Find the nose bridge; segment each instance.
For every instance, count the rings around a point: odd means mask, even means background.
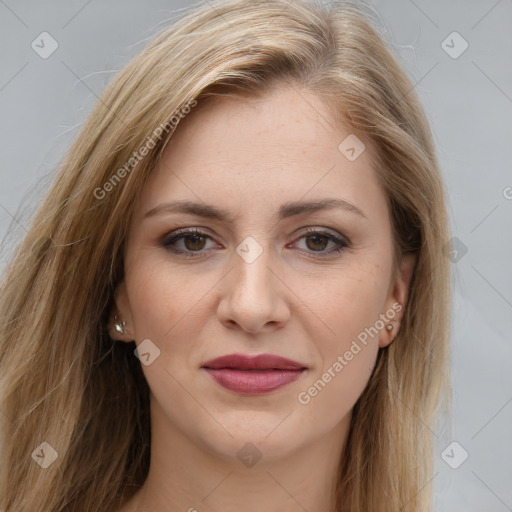
[[[272,286],[268,275],[272,273],[269,268],[272,259],[271,248],[263,242],[258,242],[254,237],[250,236],[245,239],[236,247],[234,284],[237,289],[237,292],[243,296],[249,295],[255,295],[253,299],[263,300],[262,294],[267,300],[272,296],[271,290]]]
[[[282,323],[288,319],[289,313],[285,298],[281,296],[276,277],[271,269],[273,265],[274,256],[268,244],[260,243],[252,237],[247,237],[237,247],[234,255],[233,268],[226,285],[219,309],[219,315],[222,321],[228,324],[237,324],[245,330],[254,333],[267,324],[277,325]]]

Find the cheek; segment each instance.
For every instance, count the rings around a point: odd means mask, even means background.
[[[148,337],[167,343],[169,339],[173,339],[173,333],[181,328],[181,324],[187,324],[200,307],[201,299],[205,297],[211,287],[206,276],[191,278],[190,274],[174,268],[163,258],[145,257],[141,256],[133,262],[126,280],[131,311],[136,339],[141,339]]]
[[[127,280],[127,288],[135,335],[136,339],[150,338],[156,342],[161,339],[165,331],[171,328],[175,318],[179,317],[183,308],[182,303],[176,299],[176,287],[172,285],[158,267],[153,267],[149,265],[132,266],[131,272]]]
[[[308,329],[313,329],[313,325],[315,318],[317,332],[322,334],[317,340],[322,343],[321,350],[330,354],[343,350],[366,329],[374,326],[383,310],[387,294],[387,275],[382,271],[382,267],[374,262],[361,261],[356,263],[347,264],[345,268],[322,277],[320,284],[311,283],[299,289],[298,295],[303,299],[309,310],[308,316],[313,320]],[[377,336],[372,337],[376,340]]]
[[[134,338],[138,344],[147,338],[155,345],[158,356],[151,365],[143,366],[143,370],[153,390],[158,390],[159,386],[168,391],[170,386],[177,394],[180,389],[166,371],[168,371],[180,382],[190,379],[190,369],[198,364],[198,355],[201,351],[202,333],[213,308],[211,294],[219,277],[212,272],[184,271],[174,266],[164,257],[149,255],[135,259],[126,278],[127,288],[133,324]]]
[[[339,279],[335,284],[344,285],[343,292],[332,293],[330,300],[324,302],[322,319],[330,328],[322,330],[327,334],[320,336],[311,331],[312,339],[318,352],[317,357],[318,365],[314,368],[297,398],[300,404],[308,406],[309,413],[333,424],[349,413],[365,389],[374,368],[378,351],[378,330],[374,327],[380,311],[381,302],[375,292],[375,288],[355,281]]]
[[[379,265],[362,263],[353,265],[344,272],[334,273],[327,279],[323,280],[322,286],[309,289],[305,301],[316,315],[309,314],[311,322],[307,328],[310,332],[317,351],[319,364],[312,374],[307,384],[314,387],[302,390],[322,409],[333,407],[341,413],[346,413],[354,404],[364,389],[373,370],[378,351],[379,329],[376,325],[386,297],[387,283]]]
[[[367,385],[374,367],[377,354],[376,346],[364,346],[360,343],[352,345],[347,351],[341,352],[333,360],[329,360],[319,374],[312,377],[298,395],[297,399],[306,414],[313,416],[314,423],[318,424],[316,420],[321,421],[326,429],[335,425],[351,411]]]

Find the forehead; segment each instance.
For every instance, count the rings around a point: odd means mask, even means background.
[[[285,201],[335,196],[356,204],[364,210],[372,210],[381,215],[387,208],[385,196],[372,165],[370,148],[362,149],[348,127],[335,124],[327,107],[317,96],[294,87],[281,86],[274,89],[262,98],[242,97],[217,97],[198,104],[190,114],[182,120],[144,188],[141,199],[146,210],[160,202],[181,198],[227,206],[232,205],[236,211],[253,210],[272,204],[274,210]],[[342,152],[352,145],[359,155],[351,160]]]

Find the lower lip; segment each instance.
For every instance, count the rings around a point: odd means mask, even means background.
[[[233,369],[216,369],[204,368],[213,378],[217,383],[227,389],[243,395],[257,395],[267,393],[278,389],[298,379],[305,369],[291,370],[273,370],[245,371]]]

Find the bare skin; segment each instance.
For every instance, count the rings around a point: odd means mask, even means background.
[[[118,512],[235,512],[281,512],[330,512],[330,498],[337,476],[337,466],[347,438],[352,409],[367,384],[379,350],[391,344],[399,329],[406,299],[415,261],[411,256],[402,260],[400,274],[392,280],[392,231],[386,198],[373,170],[368,149],[352,162],[337,147],[351,132],[334,126],[325,105],[313,94],[282,85],[262,99],[221,99],[199,105],[181,124],[142,191],[127,241],[124,279],[116,292],[117,315],[126,322],[124,342],[148,340],[161,351],[151,364],[142,366],[151,390],[152,447],[150,472],[143,488]],[[207,360],[230,353],[279,355],[297,361],[307,368],[298,379],[281,388],[259,396],[245,396],[220,386],[202,367]],[[221,220],[190,213],[163,211],[145,217],[146,213],[167,201],[185,200],[226,210],[234,218]],[[339,207],[318,209],[279,219],[276,213],[284,203],[313,201],[327,198],[347,201],[361,210],[363,215]],[[377,325],[381,328],[355,355],[352,344],[365,329]],[[259,245],[241,246],[261,253],[250,264],[235,250],[249,236]],[[205,233],[197,237],[189,234],[166,247],[171,233],[184,228],[196,228]],[[245,446],[251,456],[262,455],[252,467],[239,451]],[[325,237],[325,232],[350,243],[340,252],[334,252],[340,244]],[[329,381],[316,394],[307,390],[321,378]],[[343,357],[342,371],[333,363]],[[382,326],[389,323],[394,327],[390,332]],[[309,227],[320,233],[303,233]],[[353,357],[343,356],[352,349]]]

